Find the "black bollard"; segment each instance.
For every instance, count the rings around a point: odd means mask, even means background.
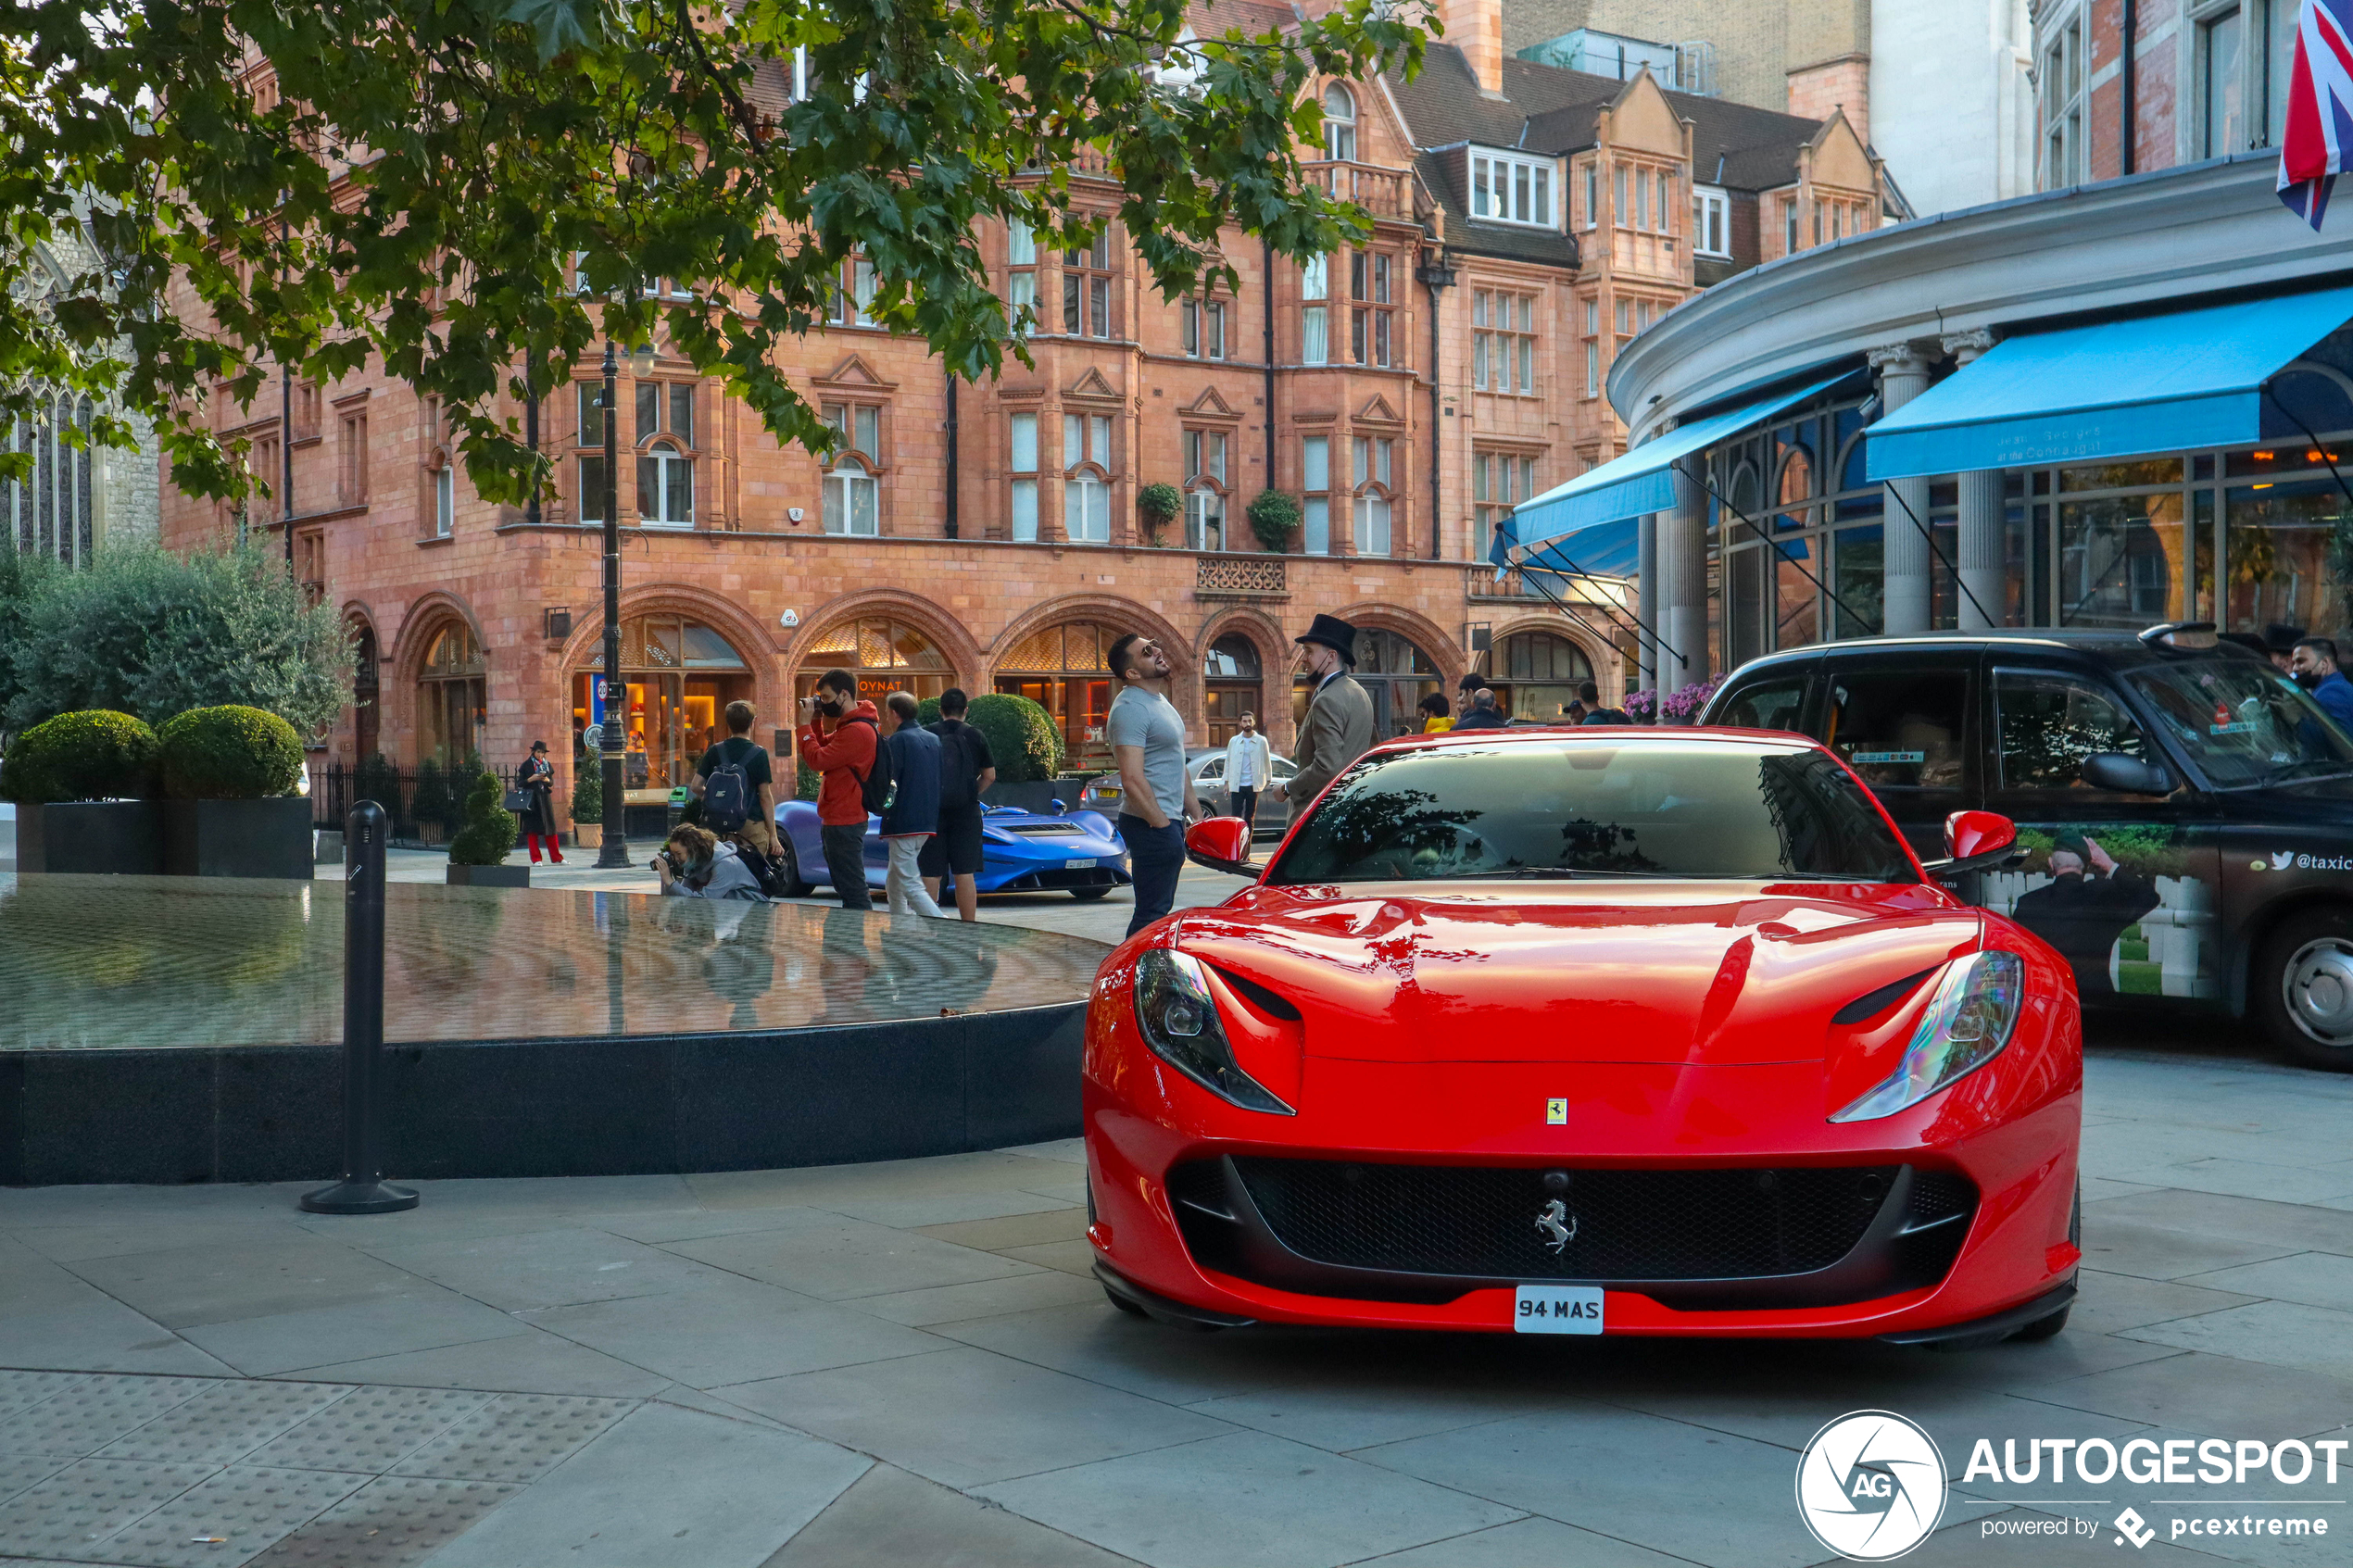
[[[383,1177],[378,1098],[383,1039],[384,893],[388,828],[387,815],[378,803],[366,799],[347,812],[346,833],[346,968],[345,972],[344,1180],[301,1198],[300,1208],[314,1213],[353,1215],[390,1212],[416,1207],[417,1192],[385,1184]]]

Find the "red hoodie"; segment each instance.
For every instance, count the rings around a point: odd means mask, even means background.
[[[818,805],[821,823],[827,826],[865,825],[868,816],[862,798],[862,782],[874,765],[879,735],[879,712],[872,702],[861,698],[842,720],[833,721],[829,733],[814,725],[802,727],[798,735],[799,760],[822,773],[822,786]]]

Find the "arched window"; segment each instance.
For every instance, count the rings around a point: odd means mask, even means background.
[[[1577,700],[1580,684],[1593,679],[1592,666],[1583,651],[1567,638],[1542,631],[1516,633],[1504,639],[1496,664],[1498,696],[1511,717],[1539,722],[1561,722],[1570,703]]]
[[[33,469],[28,480],[0,479],[0,545],[11,542],[20,553],[38,554],[70,564],[87,564],[94,548],[94,445],[72,447],[62,437],[62,428],[69,425],[89,432],[94,407],[87,396],[77,402],[68,395],[9,425],[0,425],[0,451],[31,454]]]
[[[1222,432],[1185,430],[1187,548],[1213,551],[1224,549],[1227,472],[1227,435]]]
[[[1353,441],[1354,493],[1354,548],[1358,555],[1386,557],[1392,550],[1393,474],[1393,441],[1387,437],[1356,436]]]
[[[662,438],[638,453],[637,499],[641,525],[691,529],[694,522],[694,463],[670,440]]]
[[[1111,765],[1102,735],[1113,689],[1105,653],[1123,631],[1088,621],[1076,621],[1043,628],[1024,638],[996,661],[994,685],[996,692],[1027,696],[1044,706],[1063,732],[1072,762],[1076,766]]]
[[[876,481],[855,456],[845,456],[837,459],[824,478],[824,527],[827,533],[863,536],[878,535],[878,503]]]
[[[1107,543],[1109,539],[1109,484],[1101,471],[1088,465],[1067,474],[1064,486],[1064,525],[1067,537],[1076,542]]]
[[[1262,663],[1258,648],[1246,635],[1229,633],[1214,640],[1203,659],[1204,711],[1211,746],[1223,746],[1239,731],[1240,716],[1245,712],[1257,713],[1263,701]]]
[[[813,695],[818,679],[829,669],[845,668],[856,676],[860,696],[880,706],[890,693],[904,690],[921,699],[937,697],[953,684],[953,672],[946,658],[925,634],[905,622],[881,618],[865,618],[841,621],[824,631],[806,652],[795,678],[797,696]]]
[[[1811,520],[1811,508],[1804,505],[1815,495],[1812,454],[1803,445],[1792,445],[1783,458],[1777,488],[1777,503],[1782,512],[1782,528],[1804,528]]]
[[[1353,161],[1357,157],[1356,108],[1353,96],[1345,86],[1334,82],[1324,93],[1324,129],[1326,156],[1330,159]]]
[[[486,716],[486,660],[472,628],[461,620],[452,620],[438,630],[430,640],[418,677],[418,726],[420,759],[428,757],[445,764],[480,756]]]
[[[712,627],[673,613],[625,619],[622,624],[622,663],[628,701],[625,712],[611,715],[624,726],[624,784],[629,807],[665,807],[671,787],[688,783],[702,755],[724,735],[721,718],[728,702],[754,697],[751,668],[724,635]],[[600,638],[586,648],[587,667],[575,669],[573,681],[573,720],[576,744],[588,726],[606,723],[609,707],[600,695],[603,683],[602,645]]]

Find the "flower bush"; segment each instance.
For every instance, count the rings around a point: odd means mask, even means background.
[[[1724,676],[1719,674],[1704,681],[1689,684],[1665,696],[1660,704],[1664,716],[1669,723],[1692,724],[1724,681]]]
[[[1655,691],[1640,690],[1626,695],[1621,707],[1634,723],[1642,725],[1657,723],[1658,720],[1658,696]]]

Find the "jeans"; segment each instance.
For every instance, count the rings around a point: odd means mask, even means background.
[[[821,841],[831,884],[844,909],[867,910],[873,907],[865,878],[863,848],[866,829],[863,824],[822,825]]]
[[[1134,909],[1126,933],[1129,937],[1171,911],[1180,873],[1185,863],[1184,825],[1176,820],[1156,830],[1140,817],[1122,812],[1117,821],[1117,829],[1128,850],[1133,884]]]
[[[1255,786],[1235,787],[1230,793],[1230,814],[1240,818],[1253,826],[1259,791]]]
[[[888,909],[892,915],[917,914],[942,919],[942,911],[926,888],[918,865],[921,852],[930,834],[901,834],[886,838],[889,859],[886,886]]]

